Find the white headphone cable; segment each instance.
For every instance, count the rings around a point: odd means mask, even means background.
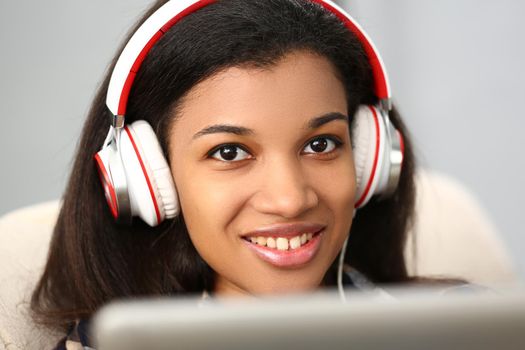
[[[345,253],[346,253],[346,249],[348,241],[348,235],[343,244],[342,250],[341,250],[338,263],[337,280],[339,294],[340,298],[343,303],[346,303],[346,297],[344,291],[342,280],[343,269]]]
[[[346,250],[350,232],[344,241],[339,257],[337,275],[337,282],[339,294],[340,298],[343,303],[346,303],[346,296],[344,292],[343,281],[343,275],[344,259],[346,254]],[[354,208],[354,210],[352,214],[352,220],[354,219],[357,212],[357,209]]]

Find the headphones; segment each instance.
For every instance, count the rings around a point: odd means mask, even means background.
[[[101,149],[94,157],[110,211],[118,223],[130,224],[133,217],[137,216],[151,226],[156,226],[164,220],[176,217],[180,212],[180,206],[174,182],[169,168],[153,129],[147,122],[140,120],[125,126],[125,117],[128,98],[135,77],[145,57],[160,37],[182,18],[217,0],[169,0],[149,17],[132,36],[119,57],[112,73],[107,93],[106,103],[112,114],[110,129]],[[341,8],[329,0],[309,0],[322,6],[340,19],[362,44],[373,72],[375,93],[379,100],[378,105],[360,105],[352,123],[351,133],[357,184],[355,208],[363,207],[375,194],[385,198],[394,192],[398,184],[403,158],[403,138],[389,120],[388,113],[391,108],[391,96],[389,82],[383,62],[373,43],[356,21]]]

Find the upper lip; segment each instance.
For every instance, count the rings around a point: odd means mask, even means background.
[[[307,222],[295,222],[293,223],[286,223],[274,224],[267,226],[261,227],[248,232],[241,235],[244,237],[294,237],[300,235],[304,233],[316,233],[320,231],[327,226],[322,224],[317,223]]]

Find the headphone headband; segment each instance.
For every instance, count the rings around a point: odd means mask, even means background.
[[[112,126],[119,128],[123,126],[129,94],[135,77],[143,61],[156,42],[178,21],[189,14],[201,8],[217,1],[218,0],[169,0],[143,23],[130,39],[118,59],[111,77],[108,89],[106,103],[113,116]],[[375,94],[379,98],[381,107],[387,111],[391,108],[390,100],[391,96],[388,78],[383,62],[373,43],[366,33],[354,19],[341,8],[329,0],[310,0],[319,4],[337,16],[345,25],[348,29],[354,33],[363,46],[374,75]]]
[[[169,0],[145,21],[133,35],[126,45],[119,57],[116,64],[111,77],[108,89],[106,104],[114,116],[125,116],[129,93],[135,77],[143,61],[153,46],[165,33],[169,29],[182,18],[191,13],[211,3],[217,2],[215,0]]]

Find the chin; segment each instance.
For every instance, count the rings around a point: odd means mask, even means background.
[[[289,272],[283,276],[278,276],[271,278],[258,279],[255,284],[248,289],[255,295],[274,295],[297,294],[312,292],[319,288],[323,278],[323,276],[317,276],[313,278],[310,276],[302,276],[296,272]]]

